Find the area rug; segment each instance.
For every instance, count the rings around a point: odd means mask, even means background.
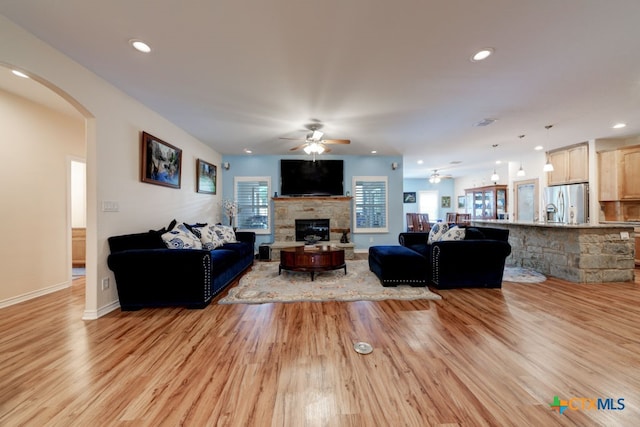
[[[344,274],[344,269],[317,273],[313,282],[309,273],[283,271],[278,276],[278,263],[274,262],[262,263],[255,263],[251,270],[241,278],[238,285],[230,289],[227,296],[220,300],[218,304],[253,303],[293,302],[306,301],[318,302],[325,301],[377,301],[389,299],[402,300],[415,300],[419,299],[434,300],[440,300],[440,296],[432,292],[426,287],[414,287],[402,285],[395,287],[383,287],[377,277],[370,271],[366,260],[347,261],[347,275]]]
[[[506,266],[504,270],[503,277],[503,282],[530,283],[540,283],[546,281],[546,276],[533,270],[525,268],[519,267],[512,267]]]

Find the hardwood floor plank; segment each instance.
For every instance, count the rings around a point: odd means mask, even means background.
[[[503,289],[464,289],[440,291],[443,301],[408,301],[300,303],[249,305],[212,305],[200,311],[174,308],[111,313],[95,321],[81,321],[84,305],[83,278],[71,288],[0,310],[0,425],[213,426],[352,426],[405,425],[410,426],[635,425],[640,416],[640,297],[638,283],[579,285],[551,278],[540,284],[505,283]],[[624,398],[625,410],[568,410],[561,416],[549,407],[554,398]],[[356,353],[352,347],[356,341],[368,341],[375,349],[369,356]]]

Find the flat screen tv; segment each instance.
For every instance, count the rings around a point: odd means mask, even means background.
[[[281,177],[281,195],[286,196],[328,196],[343,195],[344,185],[343,160],[300,160],[282,159],[280,167]]]

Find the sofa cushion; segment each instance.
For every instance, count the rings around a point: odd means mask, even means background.
[[[466,230],[465,236],[465,240],[482,240],[486,238],[484,234],[478,228],[474,227],[467,227]]]
[[[166,247],[161,236],[167,230],[163,229],[159,231],[151,231],[144,233],[139,233],[117,236],[113,236],[108,238],[110,253],[115,253],[127,250],[136,249],[164,249]]]
[[[246,256],[250,255],[253,256],[254,250],[253,246],[249,243],[245,242],[232,242],[228,243],[224,243],[221,248],[227,250],[229,250],[235,253],[239,256]]]
[[[215,224],[215,231],[218,235],[221,240],[225,243],[231,243],[236,242],[235,232],[231,226],[227,226],[219,224]]]
[[[439,241],[440,237],[446,233],[449,228],[449,224],[442,222],[438,222],[433,225],[429,233],[427,243],[431,244],[432,243],[436,241]]]
[[[178,224],[171,230],[161,235],[168,249],[202,249],[202,244],[199,238],[184,224]]]
[[[459,241],[465,239],[465,229],[454,225],[450,228],[443,234],[441,236],[437,241]]]
[[[213,250],[220,247],[224,244],[223,240],[216,231],[216,225],[212,224],[199,228],[200,235],[200,239],[202,243],[203,249],[209,250]]]

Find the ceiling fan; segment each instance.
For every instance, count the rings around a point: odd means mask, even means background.
[[[281,137],[281,139],[305,141],[304,143],[290,149],[290,151],[294,151],[302,149],[308,154],[313,154],[315,160],[315,155],[318,154],[327,153],[331,151],[326,145],[335,144],[350,144],[350,140],[346,139],[323,139],[324,133],[318,129],[323,128],[321,123],[313,123],[306,126],[306,128],[310,131],[305,138],[297,138]]]
[[[443,175],[439,173],[437,169],[434,169],[432,174],[429,177],[429,182],[433,184],[435,183],[435,184],[439,183],[442,179],[448,179],[452,177],[451,175]]]

